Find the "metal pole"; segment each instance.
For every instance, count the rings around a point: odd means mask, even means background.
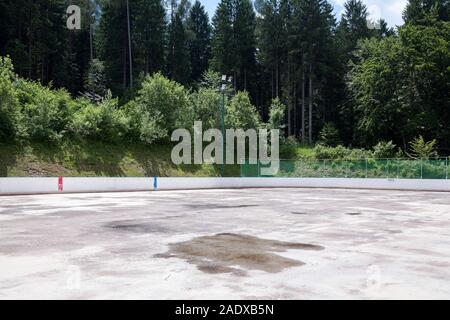
[[[223,156],[222,163],[222,177],[225,177],[225,162],[226,158],[225,153],[225,93],[226,92],[222,91],[222,105],[221,116],[222,136],[222,152]]]
[[[446,161],[446,180],[448,180],[448,174],[449,168],[448,159],[449,159],[447,156]]]
[[[367,180],[368,176],[368,160],[366,157],[365,162],[365,177]]]

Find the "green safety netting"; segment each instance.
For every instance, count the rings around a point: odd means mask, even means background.
[[[436,159],[418,160],[410,159],[374,159],[352,160],[278,160],[279,170],[270,177],[292,177],[315,178],[365,178],[410,179],[448,179],[449,175],[449,158]],[[246,160],[241,162],[241,177],[264,177],[263,168],[270,167],[270,164],[261,163],[263,162]]]

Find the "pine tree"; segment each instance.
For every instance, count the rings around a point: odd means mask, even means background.
[[[109,86],[115,94],[123,93],[126,88],[130,85],[129,70],[130,72],[129,60],[129,52],[128,29],[127,12],[124,0],[102,0],[101,17],[96,37],[97,46],[100,60],[104,61],[105,65],[105,70],[107,77],[110,81]]]
[[[256,40],[255,35],[256,19],[252,4],[250,0],[222,0],[217,9],[213,21],[212,53],[213,57],[212,64],[214,69],[220,73],[233,76],[234,84],[235,89],[252,91],[250,84],[256,69]]]
[[[293,89],[294,129],[294,134],[296,134],[297,121],[299,117],[301,121],[301,132],[303,143],[308,136],[308,142],[312,144],[314,132],[314,124],[320,115],[319,110],[314,110],[315,103],[318,103],[322,95],[318,90],[324,87],[329,72],[332,69],[328,57],[332,55],[333,31],[335,26],[335,22],[332,12],[332,8],[330,4],[324,0],[298,0],[293,2],[290,32],[290,50],[294,80]],[[297,117],[297,106],[298,96],[301,96],[301,116]],[[306,132],[306,122],[308,125],[308,135]],[[308,109],[308,115],[306,118],[306,106]],[[325,112],[322,106],[322,114]]]
[[[191,9],[187,23],[187,28],[188,46],[190,55],[191,75],[191,79],[194,81],[199,81],[201,77],[208,68],[210,55],[210,45],[211,29],[209,23],[209,18],[203,5],[197,0]]]
[[[446,0],[409,0],[406,8],[403,14],[403,17],[406,23],[419,24],[426,24],[428,19],[433,19],[445,21],[449,21],[450,17],[450,1]]]
[[[271,99],[278,98],[281,94],[281,76],[287,53],[287,40],[288,36],[287,29],[287,22],[288,16],[286,15],[288,2],[287,0],[261,0],[256,3],[259,16],[257,20],[257,29],[259,54],[259,58],[265,70],[270,74],[271,82]]]
[[[180,6],[173,7],[175,11],[172,14],[172,18],[169,28],[167,72],[171,79],[186,86],[190,81],[191,66],[190,65],[190,56],[188,48],[187,36],[185,28],[185,22],[182,18],[186,16],[186,8],[185,10],[186,3],[181,3]]]
[[[133,11],[132,26],[132,37],[135,50],[134,58],[135,62],[135,69],[138,73],[142,72],[145,74],[152,74],[163,70],[165,61],[165,47],[167,27],[166,22],[166,12],[162,0],[134,0],[132,7]]]
[[[351,143],[354,138],[354,129],[356,121],[355,117],[354,106],[351,96],[346,87],[346,80],[349,69],[350,60],[353,59],[353,53],[357,47],[358,41],[369,38],[375,34],[368,28],[367,19],[368,17],[367,8],[361,0],[348,0],[345,5],[345,11],[338,26],[336,33],[336,41],[340,63],[337,67],[338,73],[338,79],[337,88],[341,89],[336,102],[338,104],[339,126],[338,128],[341,133],[343,138],[347,143]]]

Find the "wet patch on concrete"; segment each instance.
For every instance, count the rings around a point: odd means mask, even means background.
[[[222,209],[238,209],[243,208],[258,207],[258,205],[224,205],[209,203],[207,204],[190,204],[185,207],[187,207],[192,210],[203,210]]]
[[[259,270],[271,273],[277,273],[282,271],[287,268],[295,267],[305,265],[302,261],[295,260],[278,255],[273,252],[285,252],[288,250],[313,250],[315,251],[324,250],[323,246],[301,243],[287,242],[265,239],[244,235],[228,233],[224,233],[211,236],[198,237],[189,241],[171,244],[168,252],[154,256],[158,258],[177,258],[185,260],[192,264],[196,265],[198,269],[206,273],[212,274],[225,273],[232,273],[236,275],[245,275],[245,270]]]
[[[158,224],[138,221],[136,220],[130,220],[126,221],[117,221],[106,224],[105,228],[120,232],[139,233],[145,234],[146,233],[164,233],[168,232],[168,229]]]

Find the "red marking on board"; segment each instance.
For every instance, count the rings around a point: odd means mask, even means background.
[[[61,192],[63,191],[63,177],[59,177],[58,180],[58,191]]]

